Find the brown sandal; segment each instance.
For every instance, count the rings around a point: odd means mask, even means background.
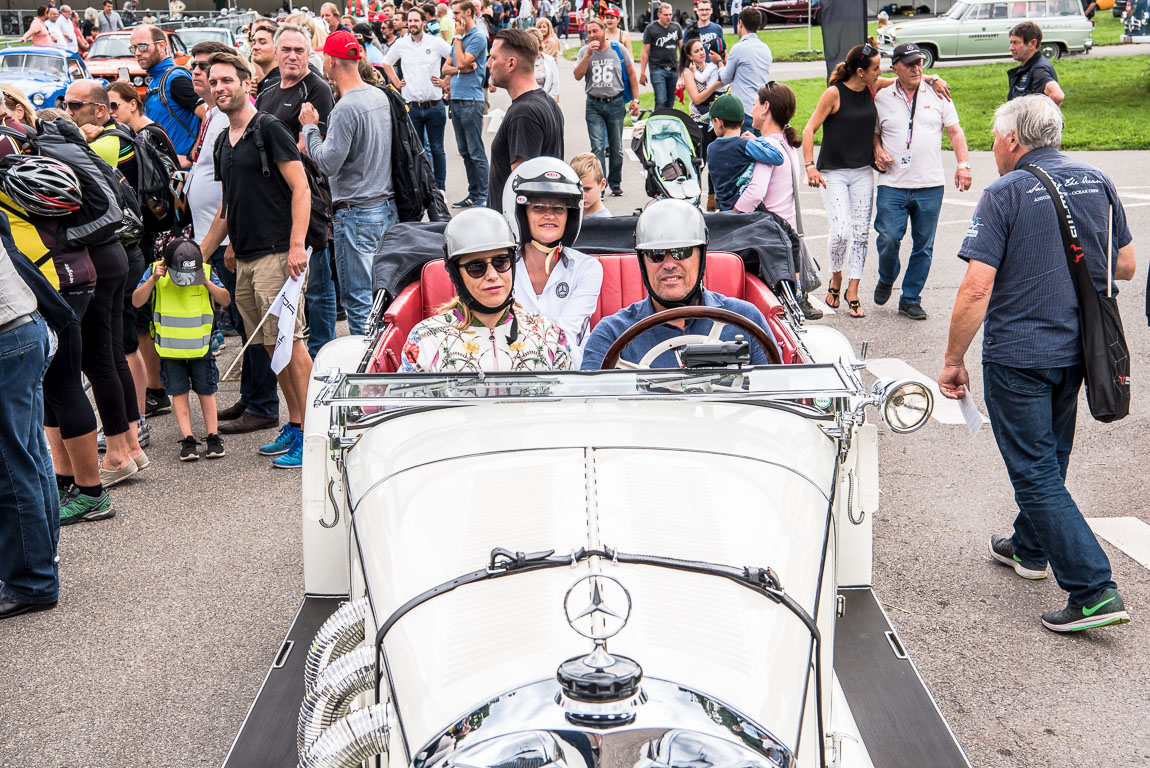
[[[828,287],[825,302],[829,308],[837,308],[841,305],[839,300],[841,287],[839,288],[834,288]]]
[[[848,299],[847,302],[850,313],[850,317],[855,318],[861,318],[866,316],[866,312],[862,310],[860,301],[857,299],[852,300]]]

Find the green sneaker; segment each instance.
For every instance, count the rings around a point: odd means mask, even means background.
[[[1020,577],[1031,580],[1045,579],[1047,575],[1047,564],[1025,561],[1014,553],[1011,536],[992,535],[989,544],[989,550],[992,557],[999,563],[1012,567]]]
[[[1107,589],[1090,604],[1078,607],[1068,607],[1058,611],[1042,614],[1042,622],[1045,627],[1056,632],[1073,632],[1093,628],[1128,623],[1130,619],[1129,614],[1125,611],[1123,602],[1118,592],[1113,589]]]
[[[100,496],[96,497],[80,494],[74,487],[61,506],[60,513],[61,517],[60,522],[62,526],[84,521],[96,521],[111,518],[116,514],[110,496],[106,490],[101,492]]]

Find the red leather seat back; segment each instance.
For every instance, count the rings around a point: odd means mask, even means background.
[[[385,313],[384,321],[387,325],[369,370],[373,372],[394,372],[399,364],[400,352],[412,328],[419,322],[436,314],[439,308],[455,297],[455,289],[440,258],[423,265],[420,281],[405,288]],[[785,322],[783,308],[775,295],[754,275],[747,273],[740,256],[725,252],[708,253],[704,284],[707,289],[728,297],[747,300],[762,311],[781,346],[783,363],[801,362],[797,347]],[[597,307],[591,319],[592,329],[602,317],[612,315],[625,307],[646,297],[647,293],[640,274],[637,257],[633,254],[596,255],[604,269],[604,278]]]

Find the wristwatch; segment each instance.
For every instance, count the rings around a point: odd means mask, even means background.
[[[961,162],[956,165],[956,169],[967,169],[967,170],[971,169],[971,164],[968,162]]]

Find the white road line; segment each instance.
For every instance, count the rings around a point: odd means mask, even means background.
[[[1150,569],[1150,525],[1137,518],[1131,517],[1110,517],[1106,518],[1088,518],[1087,522],[1098,536],[1102,537],[1143,566]]]
[[[915,369],[901,359],[891,358],[879,358],[866,361],[868,370],[878,378],[887,378],[900,379],[907,378],[922,382],[930,388],[934,397],[934,406],[932,418],[944,424],[966,424],[957,402],[944,398],[939,391],[936,381]],[[984,423],[989,423],[986,417],[982,416]]]
[[[950,198],[944,198],[943,202],[949,204],[972,208],[977,206],[977,201],[961,200]]]
[[[970,221],[969,219],[962,219],[958,220],[954,220],[939,222],[937,226],[942,226],[958,224],[965,225],[969,225]],[[826,239],[829,235],[825,234],[819,234],[817,235],[804,235],[804,240],[809,241]],[[808,212],[808,208],[803,208],[802,210],[803,214]],[[822,213],[826,213],[818,209],[814,209],[814,212]],[[1124,206],[1125,208],[1134,207],[1140,204],[1136,204],[1133,206]]]
[[[821,310],[826,314],[837,314],[835,309],[830,307],[814,295],[808,294],[807,298],[814,307]]]
[[[490,111],[486,117],[487,124],[486,128],[486,132],[490,134],[495,134],[500,126],[504,117],[505,111],[497,108]]]
[[[1122,195],[1125,198],[1133,198],[1143,200],[1150,200],[1150,194],[1140,193],[1129,193],[1129,192]]]

